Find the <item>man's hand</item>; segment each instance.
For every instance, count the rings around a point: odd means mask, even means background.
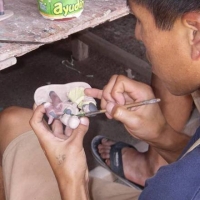
[[[189,137],[172,129],[166,121],[162,113],[158,104],[153,104],[145,105],[133,108],[129,110],[123,107],[123,105],[155,98],[151,87],[143,83],[138,82],[121,75],[113,75],[110,80],[103,90],[93,89],[85,89],[85,94],[92,97],[96,98],[101,99],[101,105],[102,109],[106,109],[108,113],[106,113],[109,118],[113,118],[122,122],[127,130],[131,135],[148,143],[168,162],[172,162],[178,158],[183,149],[186,145],[188,141]]]
[[[80,118],[80,125],[76,129],[72,130],[72,133],[70,137],[66,137],[62,124],[59,120],[55,120],[52,126],[52,131],[47,124],[43,119],[45,113],[45,109],[43,105],[39,105],[35,110],[32,119],[30,120],[30,124],[33,129],[50,164],[54,172],[58,182],[61,193],[63,199],[75,199],[79,197],[73,196],[78,192],[74,190],[79,190],[79,194],[81,199],[87,199],[87,194],[88,170],[87,166],[85,153],[83,147],[83,139],[88,129],[89,125],[89,120],[86,118]]]
[[[106,113],[109,118],[114,118],[122,122],[130,134],[137,138],[144,140],[151,141],[158,137],[166,122],[163,116],[158,104],[145,105],[131,109],[127,109],[122,106],[123,105],[155,98],[151,87],[143,83],[138,82],[130,79],[124,76],[120,76],[114,75],[110,80],[103,90],[93,89],[86,89],[85,91],[86,95],[89,95],[95,98],[101,99],[101,105],[102,109],[106,109],[108,113]]]

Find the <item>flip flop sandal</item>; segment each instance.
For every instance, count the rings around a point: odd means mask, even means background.
[[[92,153],[94,157],[100,165],[107,169],[114,174],[115,174],[116,177],[128,186],[142,190],[144,187],[140,185],[130,181],[125,178],[123,167],[122,158],[122,154],[121,152],[122,148],[127,147],[133,148],[136,149],[133,146],[123,142],[117,142],[113,145],[111,147],[110,156],[110,160],[111,164],[110,167],[105,163],[104,159],[101,158],[99,153],[98,152],[98,145],[101,144],[102,139],[105,139],[111,140],[103,136],[99,135],[99,136],[94,137],[91,143],[91,147]]]

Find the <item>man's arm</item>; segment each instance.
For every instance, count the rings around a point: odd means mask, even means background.
[[[105,86],[103,91],[99,91],[94,89],[86,89],[85,91],[86,95],[90,95],[95,98],[102,96],[101,97],[101,107],[107,110],[107,117],[115,119],[122,122],[127,130],[132,136],[141,140],[145,141],[154,147],[157,152],[169,163],[175,161],[179,156],[183,149],[186,145],[189,139],[189,137],[178,132],[171,128],[164,117],[160,108],[158,104],[154,104],[142,106],[129,110],[123,107],[122,105],[151,99],[155,97],[151,87],[143,83],[138,82],[130,79],[124,76],[113,75],[110,80],[108,84]]]
[[[165,126],[167,127],[163,130],[161,132],[158,136],[158,137],[151,141],[147,141],[168,163],[171,163],[177,160],[180,156],[190,139],[191,138],[187,135],[183,133],[178,132],[173,129],[169,126]]]
[[[89,200],[88,185],[88,170],[85,153],[83,147],[83,139],[87,131],[89,126],[89,122],[88,118],[81,118],[79,126],[73,130],[69,130],[73,132],[70,137],[66,137],[67,133],[64,132],[62,124],[59,120],[55,120],[52,125],[52,131],[47,124],[43,119],[45,112],[44,104],[36,108],[32,117],[30,124],[39,140],[41,146],[44,151],[47,158],[51,166],[57,180],[62,200]]]
[[[62,178],[57,178],[59,188],[62,200],[87,200],[91,199],[89,197],[88,185],[87,181],[83,182],[79,181],[80,180],[72,181],[61,181]]]

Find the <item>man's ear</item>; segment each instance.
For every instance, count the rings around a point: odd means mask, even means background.
[[[189,27],[189,41],[191,45],[191,56],[193,60],[199,60],[200,58],[200,12],[189,12],[182,16],[182,20],[184,24],[188,29]]]

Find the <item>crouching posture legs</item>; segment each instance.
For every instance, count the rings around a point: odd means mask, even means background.
[[[22,108],[18,107],[11,107],[6,109],[0,113],[0,148],[1,164],[3,172],[4,186],[6,200],[7,199],[23,200],[28,199],[46,199],[59,200],[61,199],[56,180],[52,170],[48,162],[35,134],[32,130],[31,126],[29,125],[29,121],[33,113],[31,109]]]

